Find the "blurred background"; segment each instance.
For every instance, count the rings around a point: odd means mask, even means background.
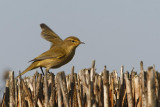
[[[69,74],[73,65],[75,66],[75,73],[84,68],[90,68],[92,60],[96,59],[96,72],[100,73],[103,69],[105,64],[107,67],[107,69],[111,71],[115,69],[119,73],[121,65],[124,65],[125,70],[131,71],[133,67],[139,72],[139,64],[141,60],[144,61],[144,67],[146,70],[148,66],[155,64],[157,70],[159,70],[160,60],[159,61],[160,51],[159,47],[160,45],[160,1],[156,0],[148,1],[150,0],[140,1],[136,0],[132,1],[127,0],[113,1],[101,0],[103,1],[93,0],[83,0],[77,1],[73,0],[59,1],[58,0],[46,1],[38,0],[40,1],[22,1],[1,1],[0,6],[0,33],[1,37],[0,42],[0,50],[1,48],[0,57],[0,81],[2,81],[0,84],[0,95],[2,96],[4,89],[5,83],[2,79],[3,74],[5,70],[9,69],[15,71],[15,76],[17,76],[19,72],[27,68],[31,64],[27,61],[31,60],[42,53],[46,51],[50,48],[50,43],[40,37],[41,30],[38,24],[45,23],[63,39],[69,36],[77,36],[82,41],[86,43],[85,45],[82,45],[77,48],[75,56],[71,62],[65,65],[58,69],[49,70],[56,73],[60,71],[64,71]],[[34,70],[26,73],[25,76],[33,75],[37,70],[41,72],[39,68]]]

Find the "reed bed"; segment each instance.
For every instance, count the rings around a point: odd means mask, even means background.
[[[71,71],[71,74],[67,75],[66,76],[64,72],[60,72],[55,75],[52,73],[45,73],[45,75],[40,74],[37,72],[32,76],[22,78],[14,79],[14,72],[9,72],[9,77],[6,81],[6,86],[1,105],[3,107],[156,107],[160,106],[160,72],[156,71],[154,66],[151,66],[146,70],[143,69],[143,61],[140,62],[140,72],[138,73],[133,70],[130,73],[127,71],[124,72],[124,67],[122,66],[119,72],[120,73],[119,77],[117,71],[109,72],[105,66],[100,74],[96,73],[95,64],[93,60],[91,68],[87,69],[83,69],[76,73],[74,71],[74,66]]]

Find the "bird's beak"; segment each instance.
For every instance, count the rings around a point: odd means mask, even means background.
[[[80,44],[86,44],[84,42],[80,42]]]

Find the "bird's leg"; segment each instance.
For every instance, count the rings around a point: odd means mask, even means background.
[[[46,74],[49,73],[49,69],[47,67],[46,70]]]
[[[41,70],[43,75],[44,75],[44,73],[42,67],[40,67]]]

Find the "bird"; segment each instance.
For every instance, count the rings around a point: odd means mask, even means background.
[[[44,67],[47,73],[51,69],[53,69],[58,68],[66,64],[71,61],[75,54],[76,48],[81,44],[85,44],[85,43],[80,41],[78,37],[72,36],[70,36],[63,40],[52,30],[45,24],[43,22],[40,26],[42,30],[41,34],[42,38],[43,38],[48,41],[51,42],[51,46],[48,50],[37,57],[30,61],[28,62],[32,62],[30,66],[27,68],[21,73],[17,76],[17,78],[21,76],[27,72],[37,68],[40,67],[42,71],[42,67]]]

